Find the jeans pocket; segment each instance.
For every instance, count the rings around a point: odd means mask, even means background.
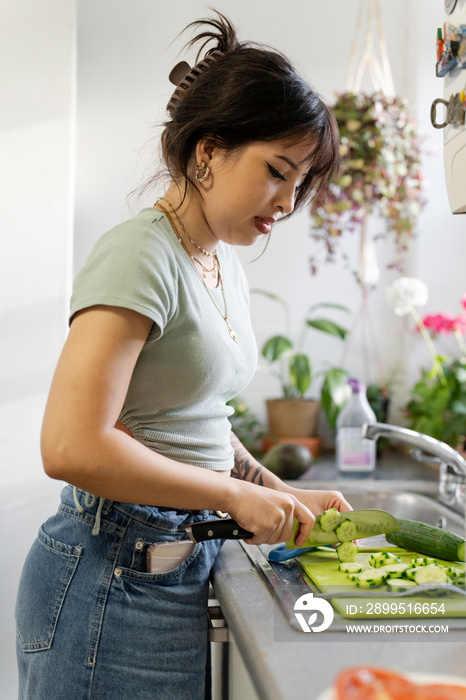
[[[41,526],[37,537],[26,559],[20,581],[16,606],[17,633],[23,651],[28,652],[44,650],[51,647],[58,621],[68,589],[82,554],[82,548],[78,546],[70,546],[48,536]]]

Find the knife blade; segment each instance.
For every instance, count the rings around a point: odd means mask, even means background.
[[[196,522],[186,526],[185,528],[190,539],[194,542],[199,542],[212,539],[245,539],[253,537],[253,533],[239,526],[235,520],[230,518],[219,519]],[[364,538],[379,535],[399,529],[400,525],[394,516],[385,511],[378,509],[349,511],[341,514],[346,518],[353,521],[358,527],[357,538]],[[331,544],[338,542],[334,532],[324,532],[320,526],[320,515],[318,515],[310,535],[300,547],[311,547],[316,545]],[[299,530],[299,522],[295,520],[293,536],[286,544],[286,549],[295,549],[296,545],[294,540]]]
[[[355,539],[361,539],[379,535],[394,531],[400,528],[400,524],[395,517],[386,511],[379,509],[366,509],[360,510],[349,511],[341,513],[344,518],[350,520],[356,524],[358,529]],[[301,548],[327,544],[334,544],[339,541],[334,531],[327,532],[323,531],[320,525],[320,515],[318,515],[309,536],[300,546]],[[299,521],[295,520],[292,537],[286,543],[286,549],[294,549],[297,547],[295,539],[299,531]]]

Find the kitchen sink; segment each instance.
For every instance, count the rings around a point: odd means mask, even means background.
[[[346,487],[343,492],[345,497],[355,510],[373,508],[382,509],[387,511],[396,517],[416,520],[452,531],[463,536],[465,535],[465,519],[460,515],[452,511],[447,507],[428,497],[414,492],[390,491],[370,491],[352,490]]]

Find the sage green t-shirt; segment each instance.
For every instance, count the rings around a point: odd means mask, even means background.
[[[71,302],[71,319],[77,311],[97,304],[123,307],[134,310],[152,319],[154,324],[136,363],[120,418],[138,440],[152,449],[173,459],[208,469],[227,470],[232,469],[234,456],[230,441],[230,424],[228,418],[234,410],[225,404],[244,389],[254,375],[257,359],[257,349],[250,321],[248,288],[244,273],[233,248],[220,241],[217,249],[230,323],[237,337],[237,343],[230,337],[226,324],[165,216],[153,208],[145,208],[134,218],[117,226],[99,239],[85,264],[76,277]],[[220,285],[209,291],[220,310],[225,308]]]

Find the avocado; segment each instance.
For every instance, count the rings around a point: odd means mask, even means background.
[[[299,478],[309,467],[312,461],[312,455],[308,448],[302,445],[295,443],[279,443],[268,450],[263,459],[263,464],[272,472],[281,478],[291,480]]]

